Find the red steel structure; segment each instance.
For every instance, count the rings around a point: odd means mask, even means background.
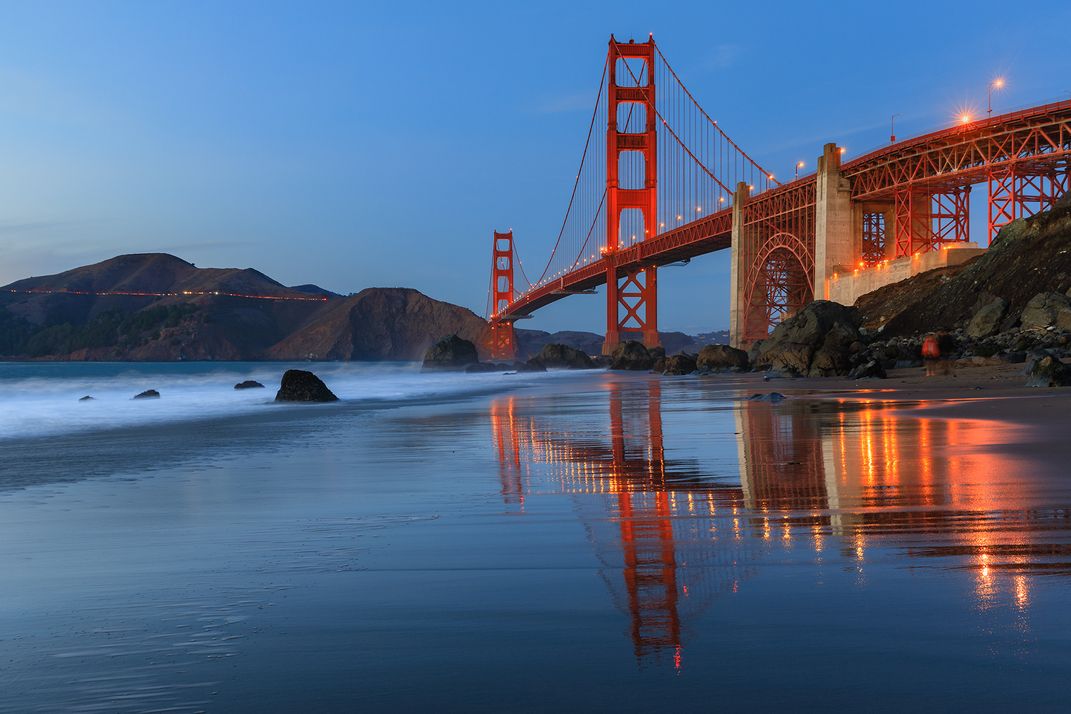
[[[528,315],[551,302],[607,284],[607,352],[636,330],[648,345],[657,344],[657,268],[730,247],[737,239],[736,255],[743,344],[765,338],[773,326],[818,294],[816,241],[818,205],[816,175],[804,176],[782,185],[727,136],[689,92],[654,41],[624,43],[611,39],[596,104],[564,221],[543,273],[516,292],[508,305],[496,307],[490,317],[492,328]],[[1062,101],[963,124],[899,142],[837,165],[838,176],[850,193],[856,254],[848,265],[821,265],[823,271],[859,267],[968,240],[970,189],[977,184],[987,185],[988,241],[1008,222],[1048,208],[1071,186],[1071,101]],[[606,164],[590,161],[598,124],[607,125]]]
[[[655,47],[653,37],[644,43],[619,43],[611,36],[607,60],[609,76],[608,87],[607,164],[606,199],[607,243],[603,252],[606,268],[607,324],[605,341],[611,350],[630,331],[639,331],[645,346],[652,347],[659,345],[657,326],[657,267],[653,265],[632,267],[619,271],[615,258],[625,244],[621,232],[621,217],[624,210],[638,210],[642,217],[642,235],[651,235],[656,224],[657,208],[657,150],[655,88]],[[640,185],[621,186],[621,163],[626,153],[642,157],[642,181]],[[629,131],[629,119],[637,108],[641,109],[642,121],[641,131]],[[618,71],[626,72],[631,81],[618,82]],[[637,61],[642,65],[634,69],[629,62]]]
[[[497,232],[493,233],[491,302],[490,341],[490,352],[493,360],[513,360],[516,355],[516,346],[513,320],[495,320],[494,317],[501,315],[507,310],[515,298],[514,263],[514,244],[512,231],[501,233]]]

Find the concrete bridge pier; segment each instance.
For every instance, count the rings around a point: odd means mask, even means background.
[[[815,212],[814,275],[813,294],[816,299],[826,299],[829,294],[828,285],[830,277],[836,272],[843,272],[856,264],[860,253],[862,218],[859,219],[860,231],[857,235],[853,230],[856,222],[853,216],[850,181],[841,174],[841,150],[832,142],[824,146],[822,156],[818,159]]]
[[[732,212],[730,275],[730,312],[729,345],[740,348],[743,342],[745,319],[744,311],[745,307],[742,291],[747,268],[743,266],[744,256],[744,207],[749,195],[748,186],[744,181],[737,184],[733,199]]]

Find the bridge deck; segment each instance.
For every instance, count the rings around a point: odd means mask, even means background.
[[[897,191],[910,188],[937,190],[985,180],[994,169],[1002,170],[1013,165],[1025,171],[1067,164],[1071,159],[1071,99],[972,122],[925,134],[868,153],[842,165],[841,172],[852,180],[853,200],[890,199]],[[517,319],[575,292],[589,290],[605,283],[611,259],[619,274],[639,268],[664,265],[731,247],[732,209],[727,208],[581,266],[535,287],[491,320],[506,321]],[[794,209],[790,194],[816,182],[814,173],[757,195],[748,200],[749,211],[757,207],[764,221]]]

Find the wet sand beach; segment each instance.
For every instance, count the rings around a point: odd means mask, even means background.
[[[958,372],[947,385],[896,372],[886,381],[771,380],[755,375],[674,378],[600,372],[485,378],[448,391],[416,389],[398,400],[361,398],[370,374],[336,373],[338,406],[277,408],[267,402],[176,421],[5,436],[0,474],[0,711],[562,710],[654,710],[742,705],[807,710],[865,706],[868,710],[1055,709],[1064,705],[1063,681],[1071,665],[1071,491],[1062,432],[1071,404],[1063,390],[1026,390],[1020,373]],[[147,409],[164,409],[175,385]],[[778,391],[783,401],[747,398]]]

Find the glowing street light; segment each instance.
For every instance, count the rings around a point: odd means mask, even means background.
[[[971,115],[965,112],[960,115],[959,119],[961,123],[965,125],[970,123],[971,119]]]
[[[801,160],[796,163],[795,168],[795,179],[799,179],[799,170],[805,166],[805,162]]]
[[[1005,80],[1001,77],[997,77],[989,84],[987,95],[987,115],[991,117],[992,111],[992,93],[994,89],[999,90],[1003,89],[1005,85]]]

